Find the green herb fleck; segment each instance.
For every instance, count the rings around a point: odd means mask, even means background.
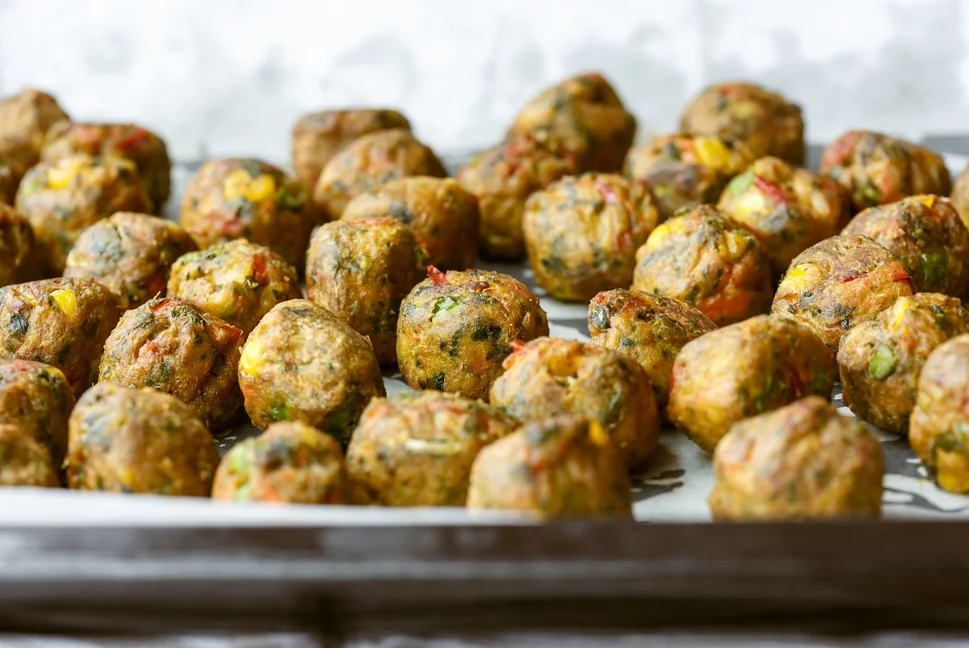
[[[449,311],[459,304],[460,299],[449,296],[445,296],[436,300],[432,308],[431,320],[440,313]]]
[[[870,377],[880,381],[889,377],[895,370],[897,363],[897,358],[895,352],[891,347],[884,345],[879,345],[875,350],[869,362],[868,371]]]
[[[734,178],[727,186],[727,192],[734,196],[739,196],[747,192],[754,182],[754,171],[748,171]]]

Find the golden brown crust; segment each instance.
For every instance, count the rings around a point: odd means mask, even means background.
[[[32,89],[25,89],[19,93],[0,100],[0,137],[16,137],[29,141],[31,146],[36,152],[40,151],[45,135],[50,127],[59,121],[68,119],[67,115],[59,105],[54,97],[46,93]]]
[[[42,487],[57,488],[61,486],[57,470],[48,450],[37,440],[17,425],[0,423],[0,456],[3,460],[0,464],[0,487]]]
[[[57,368],[41,363],[15,359],[0,360],[0,424],[13,426],[45,447],[52,458],[54,467],[58,468],[64,459],[68,441],[68,419],[75,404],[74,394],[64,374]]]
[[[27,220],[12,208],[0,202],[0,287],[33,280],[40,278],[41,272],[33,228]]]

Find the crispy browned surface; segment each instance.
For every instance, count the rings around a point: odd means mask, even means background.
[[[68,419],[75,404],[75,396],[64,374],[57,368],[41,363],[15,359],[0,360],[0,424],[14,426],[47,449],[55,468],[60,466],[66,453],[68,438]]]
[[[57,488],[61,486],[57,470],[48,450],[35,438],[18,425],[5,423],[0,423],[0,487],[46,487]]]
[[[54,97],[38,90],[26,89],[19,93],[0,100],[0,137],[14,137],[27,140],[35,151],[40,151],[46,133],[51,126],[59,121],[68,119],[67,115],[59,105]]]
[[[883,450],[878,440],[857,421],[839,415],[828,401],[820,397],[807,397],[775,411],[737,423],[718,446],[714,458],[715,484],[708,501],[715,520],[801,520],[818,518],[875,517],[880,516],[884,467]]]
[[[40,278],[41,273],[34,233],[30,223],[12,208],[0,202],[0,287],[33,280]]]

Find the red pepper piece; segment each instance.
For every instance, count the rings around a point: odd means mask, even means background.
[[[435,286],[440,286],[447,285],[448,281],[445,274],[433,265],[429,265],[427,270],[428,276]]]
[[[788,373],[788,382],[792,393],[795,399],[799,399],[804,395],[803,386],[799,373],[793,365],[788,364],[786,368]]]
[[[754,178],[753,183],[757,188],[759,190],[775,202],[782,203],[786,202],[787,199],[785,193],[777,186],[759,175],[755,175]]]
[[[616,238],[616,243],[619,250],[626,250],[632,246],[633,242],[631,231],[628,229],[619,234]]]
[[[148,141],[149,137],[147,131],[137,128],[124,138],[120,140],[115,144],[115,148],[120,152],[127,153],[139,147]]]
[[[167,298],[154,305],[150,307],[151,312],[156,312],[166,307],[170,304],[171,300]]]
[[[253,258],[252,277],[260,286],[264,286],[266,283],[266,260],[262,253]]]
[[[603,197],[607,204],[620,204],[621,202],[620,198],[610,186],[604,183],[596,181],[594,185],[596,189]]]

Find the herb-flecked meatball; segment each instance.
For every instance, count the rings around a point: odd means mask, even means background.
[[[743,172],[755,158],[741,141],[714,136],[677,133],[654,138],[650,143],[632,148],[624,162],[624,174],[629,178],[647,182],[658,201],[663,220],[670,218],[682,209],[690,209],[701,204],[715,204],[730,179]]]
[[[769,311],[772,295],[771,268],[766,251],[749,231],[711,206],[702,205],[689,212],[673,218],[657,227],[637,252],[633,288],[681,300],[698,309],[719,326],[739,321]]]
[[[4,423],[0,423],[0,487],[42,487],[59,488],[60,484],[57,470],[49,452],[40,442],[17,425]]]
[[[120,212],[96,223],[82,232],[67,257],[64,276],[79,279],[94,279],[115,293],[123,310],[134,308],[165,292],[172,265],[182,255],[196,249],[194,241],[181,227],[171,221],[144,214]]]
[[[34,229],[38,245],[39,255],[47,275],[60,275],[64,269],[68,255],[82,231],[97,222],[119,211],[150,212],[152,207],[133,162],[118,158],[94,158],[85,155],[42,162],[28,171],[19,187],[15,204],[17,211],[29,220]]]
[[[471,467],[482,448],[515,430],[519,423],[501,408],[437,391],[398,394],[388,399],[374,399],[364,412],[352,436],[347,453],[347,464],[350,475],[372,493],[376,502],[390,506],[465,506]]]
[[[522,217],[526,201],[530,195],[562,177],[576,173],[579,169],[575,159],[555,138],[534,134],[527,134],[502,143],[475,156],[457,171],[456,178],[463,187],[477,196],[480,210],[480,241],[482,254],[492,258],[518,260],[525,254],[525,248],[522,227]]]
[[[297,268],[301,268],[314,221],[306,208],[307,195],[305,190],[297,181],[275,166],[255,159],[228,158],[206,162],[191,179],[182,200],[180,223],[195,240],[201,250],[216,244],[242,238],[271,249]]]
[[[223,458],[216,472],[212,493],[213,499],[298,504],[324,504],[337,505],[358,503],[357,490],[347,473],[341,448],[333,438],[302,422],[280,422],[272,424],[261,436],[247,439],[235,445]]]
[[[755,84],[742,82],[730,82],[708,86],[684,110],[680,119],[680,131],[698,135],[714,135],[743,141],[755,157],[771,155],[795,165],[803,165],[805,157],[804,124],[800,107],[779,94],[765,89]]]
[[[246,336],[275,305],[301,297],[297,270],[269,248],[252,243],[245,239],[237,239],[226,243],[218,243],[204,250],[188,253],[178,258],[172,266],[167,288],[169,296],[180,298],[242,330]]]
[[[624,456],[629,469],[639,467],[655,448],[659,438],[660,422],[656,402],[650,382],[643,368],[631,357],[603,347],[570,340],[542,337],[523,345],[504,361],[505,372],[494,381],[489,394],[490,403],[504,407],[521,421],[541,420],[553,413],[575,414],[598,421]]]
[[[837,350],[841,337],[858,323],[874,316],[894,303],[898,297],[915,293],[913,281],[902,263],[888,250],[865,236],[839,235],[816,244],[796,257],[779,285],[772,306],[772,312],[789,315],[808,327],[833,350]]]
[[[149,389],[134,389],[110,383],[101,383],[87,391],[78,401],[69,421],[69,451],[65,462],[68,485],[72,489],[181,496],[208,497],[219,458],[212,436],[188,406],[175,397]]]
[[[42,363],[16,359],[0,359],[0,424],[14,426],[46,448],[56,467],[60,466],[66,453],[68,438],[68,419],[75,404],[75,396],[63,372],[56,368]]]
[[[37,257],[37,250],[33,229],[29,222],[12,208],[0,202],[0,287],[32,280],[40,278],[41,273]]]
[[[858,421],[840,416],[828,401],[812,395],[778,410],[737,423],[717,447],[714,458],[715,484],[709,498],[711,511],[716,521],[799,520],[820,518],[875,517],[880,516],[884,467],[883,450],[878,440]]]
[[[148,196],[156,210],[160,213],[169,197],[171,164],[164,141],[154,133],[134,124],[103,124],[81,123],[64,120],[54,125],[48,130],[41,154],[42,160],[54,160],[79,155],[120,157],[135,163]]]
[[[931,195],[907,197],[892,204],[867,209],[858,214],[844,230],[844,234],[867,236],[894,253],[906,268],[919,291],[942,293],[957,297],[964,296],[969,285],[969,231],[956,210],[947,198]]]
[[[362,411],[372,398],[385,395],[385,388],[376,357],[368,341],[329,311],[307,300],[296,299],[276,305],[257,325],[244,345],[239,368],[239,381],[245,400],[245,407],[255,425],[263,429],[276,421],[302,421],[327,433],[345,444]]]
[[[308,253],[306,277],[308,298],[336,315],[363,336],[368,336],[380,365],[393,365],[396,361],[396,331],[401,301],[425,275],[423,253],[412,232],[407,226],[392,218],[375,218],[366,220],[336,221],[322,225],[314,233]]]
[[[700,311],[679,300],[636,290],[619,289],[600,293],[589,304],[588,323],[592,343],[628,355],[640,363],[649,378],[658,405],[663,409],[667,405],[674,359],[685,344],[718,327]]]
[[[774,274],[780,276],[796,256],[811,245],[837,234],[850,216],[851,210],[840,187],[827,177],[794,167],[775,157],[764,157],[753,162],[749,169],[728,184],[717,205],[718,209],[748,229],[758,238],[771,261]]]
[[[348,203],[358,195],[369,192],[390,181],[410,176],[447,177],[447,172],[442,163],[431,149],[414,137],[410,130],[398,128],[371,133],[354,140],[334,155],[325,166],[313,190],[313,201],[328,220],[339,219]]]
[[[847,132],[829,145],[822,154],[820,170],[834,179],[850,192],[856,213],[868,207],[892,203],[908,196],[927,194],[948,195],[951,189],[951,177],[942,158],[927,148],[877,132],[853,130]]]
[[[477,270],[441,272],[432,267],[429,271],[429,278],[418,284],[402,302],[397,332],[397,358],[399,367],[407,383],[414,389],[435,389],[459,394],[467,398],[484,398],[502,369],[502,362],[512,351],[512,344],[517,341],[526,342],[549,333],[547,317],[537,298],[524,284],[506,274]]]
[[[410,130],[410,123],[399,111],[388,109],[355,108],[351,109],[318,111],[304,115],[295,123],[292,132],[292,166],[297,177],[306,187],[313,187],[327,163],[332,158],[346,145],[359,137],[382,130],[397,129]]]
[[[528,199],[523,216],[523,229],[528,257],[537,283],[555,298],[564,301],[587,301],[602,290],[627,287],[632,283],[636,251],[647,239],[659,222],[659,212],[654,198],[647,185],[612,174],[589,173],[578,177],[567,177],[534,194]]]
[[[23,177],[29,169],[37,163],[39,157],[37,152],[28,139],[14,136],[0,136],[0,202],[9,205],[14,204],[16,192]]]
[[[38,90],[26,89],[15,95],[0,100],[0,137],[15,137],[27,140],[35,151],[39,152],[42,146],[48,129],[57,122],[68,119],[68,116],[59,105],[54,97]]]
[[[907,430],[911,413],[915,405],[918,376],[929,354],[938,346],[950,338],[969,332],[969,311],[963,308],[959,299],[931,293],[920,293],[913,296],[899,297],[894,304],[874,317],[857,325],[842,338],[837,357],[843,389],[843,402],[860,418],[890,432],[903,433]]]
[[[559,416],[529,423],[520,429],[484,448],[479,454],[472,467],[467,505],[470,510],[485,510],[489,509],[525,511],[545,519],[600,516],[630,517],[632,513],[631,487],[621,453],[599,423],[575,416]]]
[[[213,429],[222,429],[232,423],[240,412],[242,399],[237,380],[242,334],[241,330],[210,314],[202,312],[193,305],[180,299],[157,297],[123,315],[118,325],[106,340],[100,367],[99,382],[112,382],[131,387],[148,387],[177,397],[189,406],[203,424]]]
[[[671,421],[683,430],[702,449],[712,451],[734,423],[784,406],[804,396],[815,395],[829,397],[838,375],[834,354],[806,327],[787,317],[772,315],[762,315],[708,333],[684,345],[674,362],[667,413]]]
[[[427,263],[443,270],[460,270],[472,267],[476,261],[479,242],[480,215],[477,198],[451,178],[438,178],[415,176],[392,181],[368,193],[362,194],[350,201],[342,215],[342,220],[355,220],[389,216],[410,227],[418,243],[427,253]]]
[[[64,373],[77,397],[96,381],[105,341],[117,323],[121,314],[117,299],[108,289],[95,281],[58,278],[8,286],[0,289],[0,357],[37,361],[57,367]]]

